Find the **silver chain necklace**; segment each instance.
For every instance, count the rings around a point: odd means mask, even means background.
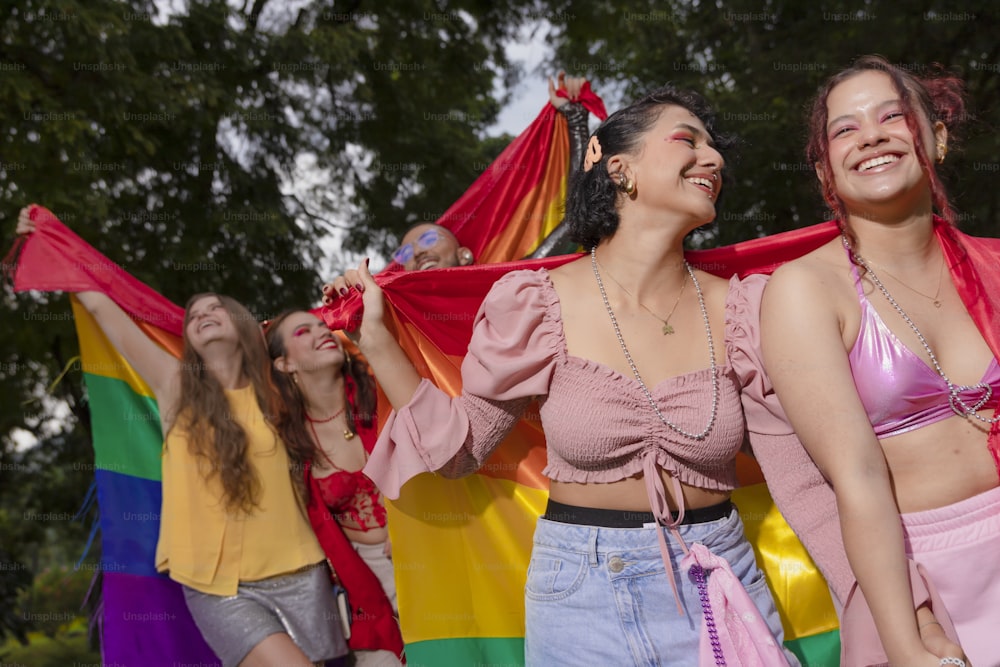
[[[623,338],[619,325],[609,302],[604,285],[599,272],[596,257],[596,246],[591,250],[591,264],[603,302],[613,326],[617,339],[627,361],[647,400],[663,424],[678,434],[694,440],[704,440],[712,430],[716,419],[719,399],[719,382],[716,370],[714,347],[710,324],[702,290],[691,266],[685,261],[685,267],[695,287],[704,324],[709,348],[712,385],[712,401],[710,418],[705,428],[699,433],[691,433],[674,424],[663,415],[646,385],[643,381]]]
[[[865,269],[867,275],[871,281],[882,293],[891,306],[895,309],[916,335],[926,352],[936,371],[946,384],[948,389],[950,406],[957,415],[978,420],[984,423],[992,425],[1000,420],[1000,416],[985,418],[979,415],[978,411],[986,405],[992,397],[993,391],[990,385],[984,382],[973,385],[955,385],[943,370],[936,356],[923,335],[912,320],[896,301],[871,268],[870,264],[852,248],[846,235],[842,234],[842,242],[845,248],[859,265]],[[960,395],[961,391],[978,390],[982,391],[982,397],[970,406]]]

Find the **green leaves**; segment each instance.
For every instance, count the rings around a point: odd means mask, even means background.
[[[815,223],[828,217],[810,164],[804,162],[807,104],[823,80],[861,55],[876,52],[910,69],[928,72],[935,61],[962,71],[974,104],[963,153],[949,155],[946,170],[953,200],[961,212],[961,229],[977,235],[997,235],[995,212],[1000,206],[1000,190],[993,186],[1000,140],[990,129],[998,124],[1000,49],[991,28],[999,18],[996,4],[983,1],[964,3],[961,12],[946,2],[836,2],[815,6],[790,0],[706,2],[634,0],[615,3],[547,3],[557,12],[576,15],[575,20],[553,27],[552,40],[557,46],[557,63],[576,74],[589,73],[601,94],[622,92],[620,100],[609,100],[609,110],[668,81],[705,93],[717,108],[720,128],[737,133],[744,140],[739,160],[733,167],[735,182],[727,184],[716,228],[707,243],[728,243]]]

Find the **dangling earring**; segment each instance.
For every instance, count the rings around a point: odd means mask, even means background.
[[[947,145],[942,142],[937,144],[937,151],[938,155],[936,161],[939,164],[943,164],[948,151]]]
[[[349,441],[355,437],[356,433],[351,427],[351,421],[352,417],[345,416],[345,425],[348,427],[344,429],[343,434],[344,438]],[[344,364],[344,368],[347,374],[351,376],[351,368],[352,358],[350,353],[346,347],[343,347],[343,351],[345,359]],[[345,394],[345,401],[349,406],[350,403]],[[353,406],[350,407],[353,411]]]

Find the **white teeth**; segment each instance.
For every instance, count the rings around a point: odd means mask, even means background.
[[[897,155],[888,154],[867,160],[859,164],[857,168],[858,171],[865,171],[875,167],[897,161],[900,159]]]
[[[697,185],[702,185],[710,190],[714,189],[713,183],[710,179],[701,177],[694,177],[686,179],[690,182]]]

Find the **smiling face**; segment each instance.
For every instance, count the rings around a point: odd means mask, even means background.
[[[217,296],[213,295],[207,295],[192,302],[185,316],[185,336],[194,349],[200,353],[210,343],[220,341],[237,341],[237,333],[230,313]]]
[[[898,93],[890,77],[883,72],[868,70],[846,79],[831,90],[827,100],[828,121],[826,128],[830,165],[828,174],[821,164],[816,167],[821,179],[832,178],[834,191],[851,215],[867,217],[889,207],[904,212],[930,206],[930,187],[916,151],[916,141],[922,142],[925,155],[936,156],[936,144],[946,142],[947,132],[940,122],[933,127],[924,115],[918,111],[919,136],[915,137],[909,127]]]
[[[467,248],[461,247],[454,235],[445,228],[433,223],[427,223],[415,227],[405,234],[400,247],[392,257],[403,266],[406,271],[433,269],[469,265],[472,261],[472,252]]]
[[[611,159],[608,169],[614,179],[617,171],[623,171],[626,176],[634,178],[637,184],[637,199],[654,208],[680,212],[692,218],[694,225],[699,226],[712,221],[716,215],[715,202],[721,190],[721,173],[724,161],[701,120],[687,109],[672,104],[664,107],[656,122],[645,134],[640,152],[636,156]]]
[[[322,320],[308,312],[298,311],[290,314],[280,322],[277,334],[284,348],[284,354],[275,360],[276,368],[283,372],[290,373],[298,372],[309,373],[314,371],[341,367],[345,361],[344,353],[337,338]]]

